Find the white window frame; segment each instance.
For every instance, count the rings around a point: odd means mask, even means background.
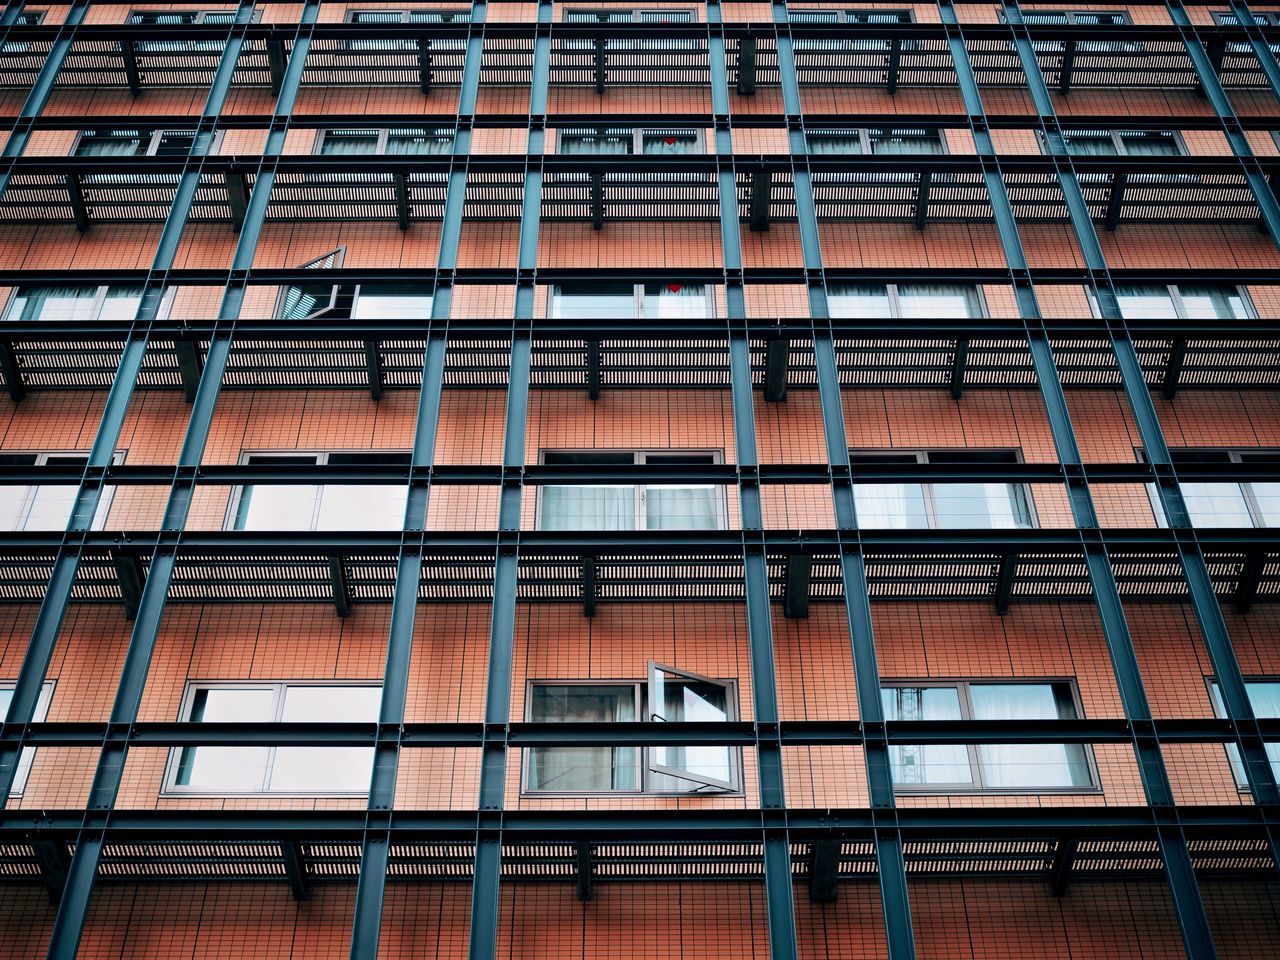
[[[1224,291],[1234,291],[1241,300],[1249,316],[1248,319],[1258,319],[1258,314],[1245,286],[1229,284],[1192,284],[1185,284],[1190,287],[1198,286],[1213,288],[1219,288]],[[1163,286],[1167,289],[1174,308],[1175,318],[1184,320],[1193,319],[1188,315],[1179,284],[1170,283],[1168,284],[1150,284],[1154,286]],[[1086,292],[1090,305],[1092,316],[1096,318],[1100,317],[1100,312],[1091,288],[1086,287]],[[1117,284],[1117,291],[1132,286],[1142,286],[1146,284]]]
[[[858,149],[847,155],[884,156],[916,156],[947,155],[950,149],[943,128],[887,127],[848,127],[843,129],[829,128],[805,129],[806,148],[812,155],[811,138],[835,137],[846,137],[856,132]],[[916,134],[916,132],[932,136],[942,149],[936,154],[920,154],[889,152],[875,153],[872,146],[872,139],[884,139],[886,135],[892,140],[897,133],[899,139],[905,139],[905,134]]]
[[[627,155],[643,155],[644,138],[651,136],[663,136],[671,134],[682,136],[692,134],[695,142],[690,155],[705,153],[704,131],[700,128],[690,127],[673,128],[657,127],[579,127],[575,126],[556,129],[556,145],[557,153],[564,155],[563,140],[564,136],[629,137],[631,142],[631,149]],[[575,154],[588,157],[593,154]]]
[[[313,450],[271,450],[242,451],[238,463],[242,465],[249,465],[255,457],[286,457],[295,458],[304,466],[307,458],[312,458],[311,465],[328,465],[331,455],[340,454],[356,455],[360,454],[401,455],[411,459],[412,452],[407,450],[361,449],[354,450],[336,449],[319,451]],[[229,501],[223,529],[229,531],[241,530],[237,523],[246,485],[239,485],[233,488]],[[316,532],[322,498],[318,498],[312,512],[311,525],[304,532]],[[367,484],[371,487],[394,486],[398,484]],[[330,484],[316,483],[313,485],[323,488]],[[261,486],[281,486],[278,484],[262,484]],[[404,483],[407,497],[408,479]],[[405,468],[409,468],[409,462],[406,458]]]
[[[70,156],[78,156],[78,150],[86,137],[103,132],[122,135],[115,139],[137,139],[146,141],[145,148],[134,156],[156,156],[163,139],[167,135],[173,134],[197,136],[195,129],[158,129],[148,132],[138,128],[120,128],[116,130],[104,130],[88,129],[79,131],[71,149]],[[218,130],[214,133],[208,150],[210,154],[216,153],[221,143],[225,131]],[[137,137],[125,137],[130,133],[136,133]]]
[[[951,795],[955,794],[1006,795],[1063,795],[1097,794],[1102,792],[1101,782],[1091,744],[1081,744],[1088,767],[1090,784],[1079,786],[1038,786],[1014,787],[986,785],[979,747],[996,743],[965,743],[973,782],[913,784],[893,783],[894,794],[904,795]],[[1056,689],[1055,701],[1061,692],[1067,695],[1075,712],[1075,719],[1085,717],[1076,679],[1072,677],[973,677],[969,678],[932,678],[924,679],[898,678],[881,680],[881,690],[939,688],[956,689],[962,722],[973,719],[971,686],[1033,686],[1050,685]],[[949,721],[920,721],[924,722],[945,723]]]
[[[553,316],[555,308],[555,298],[566,293],[572,295],[574,284],[551,284],[547,286],[546,301],[547,317]],[[649,284],[643,283],[632,284],[633,312],[633,319],[644,319],[645,287]],[[710,283],[699,284],[704,287],[705,311],[705,317],[711,319],[715,318],[716,299],[715,294],[716,287]],[[619,288],[626,287],[626,283],[618,283]]]
[[[185,750],[201,749],[201,745],[170,748],[167,760],[161,795],[195,797],[270,797],[274,798],[323,797],[359,797],[368,795],[368,789],[356,791],[338,790],[301,792],[292,790],[272,790],[267,787],[274,768],[278,746],[262,748],[269,750],[262,788],[257,790],[216,789],[190,786],[176,783]],[[382,689],[383,683],[377,680],[286,680],[280,681],[236,680],[190,681],[186,683],[180,707],[179,722],[189,722],[198,691],[214,689],[254,690],[273,689],[275,696],[274,709],[276,719],[262,723],[282,723],[286,689],[293,687],[364,687]],[[210,744],[204,746],[221,747],[234,745]],[[372,753],[374,749],[372,745],[367,748]],[[376,718],[368,723],[376,724]]]
[[[426,127],[386,127],[378,128],[351,126],[349,127],[323,128],[316,131],[312,151],[314,155],[321,155],[325,138],[330,134],[335,132],[370,133],[376,134],[377,138],[376,149],[369,156],[386,156],[390,133],[394,131],[408,130],[419,131],[444,139],[441,134],[447,131],[450,147],[448,153],[452,153],[456,139],[456,130],[451,127],[430,128]],[[397,156],[422,156],[430,154],[397,154]]]
[[[1141,135],[1156,135],[1169,138],[1176,148],[1178,156],[1186,156],[1188,152],[1180,131],[1170,129],[1152,130],[1130,130],[1076,129],[1062,131],[1064,142],[1068,147],[1068,153],[1072,156],[1083,156],[1079,154],[1070,154],[1069,141],[1073,135],[1093,139],[1109,138],[1115,147],[1117,156],[1130,156],[1126,139],[1135,139]],[[1038,134],[1044,152],[1048,152],[1043,134]]]
[[[1024,462],[1021,449],[1003,448],[956,448],[948,451],[941,448],[921,449],[863,448],[850,448],[849,453],[851,460],[860,459],[864,461],[873,459],[887,460],[909,456],[915,457],[917,463],[928,464],[930,453],[957,453],[962,454],[1013,453],[1018,464]],[[1011,503],[1012,511],[1016,518],[1020,513],[1026,516],[1029,525],[1026,529],[1039,529],[1039,521],[1029,484],[1012,481],[993,481],[1009,488],[1011,499],[1016,496],[1020,504]],[[928,525],[925,529],[935,530],[942,529],[939,522],[935,493],[936,481],[922,480],[917,483],[921,487]],[[862,481],[855,479],[854,488],[863,483],[881,483],[885,481]],[[972,481],[979,484],[984,481]],[[856,463],[854,469],[856,475]]]
[[[715,797],[743,795],[742,752],[741,747],[727,747],[734,759],[729,782],[695,777],[686,772],[660,766],[651,756],[654,747],[632,746],[636,753],[636,789],[572,790],[531,788],[531,768],[536,747],[523,749],[521,761],[521,794],[530,797],[615,797],[624,796]],[[629,688],[633,690],[635,715],[640,722],[664,722],[661,717],[653,713],[651,700],[655,670],[676,675],[683,678],[724,688],[728,723],[739,720],[738,680],[711,678],[682,669],[662,665],[650,661],[646,680],[531,679],[526,682],[525,717],[531,717],[534,688],[544,686],[573,686]],[[662,790],[654,785],[654,774],[688,781],[691,785],[688,790]]]
[[[902,310],[899,292],[900,286],[951,286],[951,284],[932,284],[928,283],[910,284],[865,284],[852,282],[848,284],[829,284],[828,288],[830,297],[830,290],[834,289],[838,291],[841,286],[859,287],[864,286],[881,286],[885,288],[890,310],[890,318],[897,319],[902,317]],[[971,294],[971,304],[977,308],[977,314],[970,319],[980,319],[988,316],[988,309],[982,285],[972,284],[954,284],[963,288]]]
[[[20,753],[9,795],[10,800],[19,798],[24,794],[33,767],[37,747],[25,746]],[[42,683],[32,721],[34,723],[41,723],[47,720],[56,684],[56,680],[47,680]],[[16,689],[17,679],[0,681],[0,689],[12,691]],[[5,722],[7,712],[0,715],[0,722]]]
[[[725,455],[722,450],[700,448],[696,449],[574,448],[545,448],[539,451],[539,464],[546,464],[547,454],[631,454],[634,458],[633,465],[647,464],[649,456],[711,456],[713,464],[723,464]],[[572,486],[579,487],[602,486],[624,486],[636,491],[635,504],[635,530],[647,530],[647,485],[643,484],[547,484],[547,486]],[[717,525],[715,529],[724,530],[728,525],[728,493],[726,485],[706,484],[717,489],[716,503]],[[543,485],[539,484],[537,488],[535,510],[535,529],[542,530]],[[704,486],[704,484],[690,484],[693,486]],[[665,484],[653,484],[659,487]]]

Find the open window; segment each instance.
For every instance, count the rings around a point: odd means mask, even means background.
[[[349,317],[354,297],[354,289],[318,280],[315,282],[286,286],[281,289],[277,303],[276,316],[283,319],[303,320],[322,317],[338,319]],[[345,257],[345,246],[301,265],[299,269],[321,272],[342,267]]]
[[[525,750],[524,791],[533,794],[573,795],[594,794],[649,794],[678,795],[735,792],[741,789],[741,752],[738,747],[661,745],[645,747],[628,746],[538,747]],[[607,724],[617,722],[683,723],[688,722],[729,722],[737,719],[736,683],[650,662],[646,681],[539,681],[530,683],[527,716],[529,722]]]
[[[21,796],[25,789],[35,758],[35,747],[26,747],[21,752],[10,792],[10,798]],[[47,718],[54,689],[54,682],[48,681],[42,685],[32,720],[37,723],[44,722]],[[5,722],[13,697],[16,681],[0,681],[0,722]]]
[[[652,662],[649,666],[648,695],[650,720],[662,722],[728,722],[730,718],[732,684]],[[656,789],[663,792],[676,789],[681,782],[729,791],[736,789],[737,754],[735,748],[727,746],[681,746],[659,745],[649,748],[648,771],[652,778],[659,778]]]

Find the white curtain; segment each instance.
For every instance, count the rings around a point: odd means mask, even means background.
[[[9,308],[8,318],[26,320],[71,320],[80,321],[92,319],[97,289],[91,286],[31,286],[19,288]]]
[[[647,486],[645,490],[647,529],[692,529],[705,530],[716,529],[720,526],[717,506],[718,488],[711,486]]]
[[[378,132],[374,130],[329,130],[324,133],[320,151],[321,155],[337,156],[372,155],[377,153],[378,145]]]
[[[650,284],[645,286],[644,309],[645,319],[685,319],[704,318],[709,315],[707,295],[705,286],[700,284]]]
[[[1167,287],[1160,285],[1126,285],[1117,287],[1117,299],[1123,317],[1129,319],[1172,319],[1176,317],[1176,311]]]
[[[901,785],[958,784],[972,784],[968,747],[963,745],[945,744],[907,744],[890,747],[891,772],[894,782]],[[957,720],[961,718],[959,699],[956,687],[882,687],[882,703],[886,720],[918,721],[923,720]]]
[[[1248,319],[1250,314],[1244,300],[1237,289],[1233,287],[1183,286],[1178,289],[1185,311],[1191,319]]]
[[[968,318],[979,316],[975,289],[969,286],[940,284],[922,285],[916,284],[899,286],[899,300],[901,315],[905,318],[935,319]]]
[[[828,300],[831,316],[841,318],[887,318],[891,316],[890,304],[886,288],[881,285],[857,285],[844,284],[830,286]]]
[[[630,530],[636,528],[636,499],[637,489],[633,486],[612,485],[608,486],[546,486],[542,489],[540,528],[546,530]]]
[[[1026,520],[1015,511],[1015,490],[1013,485],[1005,483],[945,483],[932,485],[938,527],[945,529],[1007,529],[1026,526]]]
[[[76,146],[76,156],[133,156],[142,154],[146,140],[140,131],[110,131],[110,136],[97,137],[89,136],[82,137]]]
[[[543,747],[530,749],[529,786],[532,790],[581,791],[632,790],[638,788],[636,751],[631,747],[600,746],[596,747]],[[584,685],[538,685],[533,690],[530,715],[531,722],[575,722],[600,724],[635,721],[635,689],[630,686],[596,686]]]
[[[1030,788],[1087,786],[1091,780],[1082,745],[1076,744],[982,744],[978,748],[984,783],[988,787]],[[975,684],[970,687],[974,719],[982,720],[1058,719],[1060,715],[1055,691],[1050,684]]]
[[[604,130],[592,129],[564,129],[558,135],[559,153],[567,155],[623,155],[632,153],[632,134],[631,130],[613,129]]]
[[[918,529],[927,528],[929,524],[925,505],[922,484],[880,483],[867,484],[859,483],[854,485],[854,494],[858,525],[866,529]]]
[[[271,768],[268,789],[275,792],[315,793],[320,792],[364,792],[370,788],[374,750],[366,747],[278,747]],[[377,722],[382,689],[376,686],[301,686],[286,687],[281,722]]]

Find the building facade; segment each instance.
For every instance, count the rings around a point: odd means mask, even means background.
[[[8,3],[0,17],[0,601],[0,956],[258,958],[946,960],[1280,957],[1280,470],[1280,9],[1234,0],[844,2],[284,2],[162,3]]]

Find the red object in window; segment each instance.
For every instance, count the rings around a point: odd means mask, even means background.
[[[663,139],[667,145],[671,145],[675,144],[677,138],[674,136],[669,136]]]
[[[667,290],[672,293],[678,293],[682,289],[682,285],[675,283],[671,283],[667,285]]]

